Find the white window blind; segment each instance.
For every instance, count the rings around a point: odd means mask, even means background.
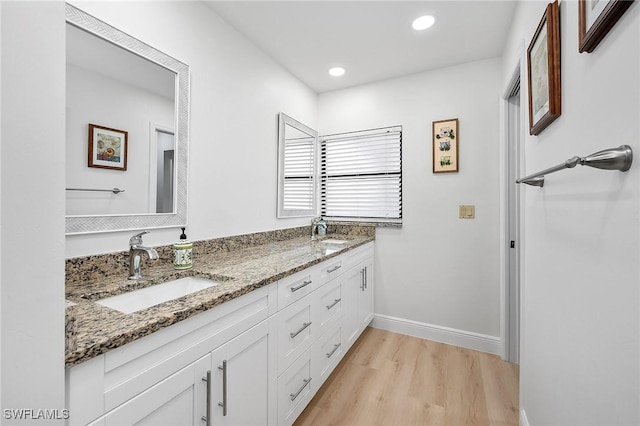
[[[284,163],[284,193],[283,202],[285,210],[309,210],[314,208],[313,198],[315,194],[313,190],[314,180],[314,151],[315,137],[309,137],[305,137],[286,139],[284,150],[286,160]]]
[[[321,175],[320,202],[321,216],[336,219],[402,223],[402,126],[385,128],[331,135],[320,137],[321,143],[320,147]]]

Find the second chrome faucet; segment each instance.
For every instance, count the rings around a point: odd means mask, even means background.
[[[138,280],[142,279],[141,262],[141,254],[146,253],[151,261],[158,259],[158,254],[156,250],[150,247],[143,246],[142,236],[150,231],[144,231],[131,237],[129,241],[129,268],[130,274],[129,279],[134,280]]]

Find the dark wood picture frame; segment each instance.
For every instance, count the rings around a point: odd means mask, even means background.
[[[457,117],[451,119],[441,120],[432,122],[432,169],[433,173],[449,173],[458,172],[459,156],[459,121]]]
[[[579,8],[579,52],[582,53],[586,52],[591,53],[614,26],[620,18],[631,5],[634,0],[599,0],[607,4],[598,15],[589,28],[587,28],[588,22],[587,16],[589,0],[578,0]]]
[[[88,125],[88,167],[119,170],[123,171],[127,171],[128,136],[128,132],[121,130],[92,124]]]
[[[548,5],[529,46],[527,52],[528,78],[529,112],[530,135],[538,135],[555,120],[561,115],[561,91],[560,38],[559,11],[558,0]]]

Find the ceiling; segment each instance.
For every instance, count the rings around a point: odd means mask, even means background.
[[[209,0],[204,2],[226,21],[312,89],[319,93],[477,60],[500,57],[515,9],[516,0],[488,1],[481,0],[415,1],[315,1],[301,0],[279,1],[225,1]],[[419,32],[411,29],[413,19],[429,13],[437,18],[433,28]],[[338,78],[329,76],[328,69],[334,66],[346,67],[346,74]]]

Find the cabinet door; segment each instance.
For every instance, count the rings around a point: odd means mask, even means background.
[[[374,274],[373,259],[370,258],[362,262],[358,268],[362,270],[363,278],[363,286],[360,287],[358,308],[359,324],[359,329],[364,330],[373,319],[374,309]]]
[[[196,373],[201,370],[205,370],[210,363],[210,358],[207,356],[184,368],[115,409],[94,423],[95,425],[114,426],[128,425],[153,426],[199,425],[203,423],[200,417],[205,412],[202,408],[202,402],[206,401],[206,383],[202,381],[201,375]],[[200,407],[197,413],[195,407]]]
[[[362,329],[359,316],[358,308],[360,296],[363,287],[364,273],[362,268],[358,265],[350,269],[345,273],[346,279],[343,289],[342,299],[343,319],[343,329],[346,345],[346,349],[350,348],[355,341],[359,336]]]
[[[275,410],[275,366],[273,353],[275,349],[273,340],[276,333],[270,331],[272,321],[266,320],[259,324],[212,352],[211,409],[212,425],[266,425],[274,423],[271,417],[276,415]]]

